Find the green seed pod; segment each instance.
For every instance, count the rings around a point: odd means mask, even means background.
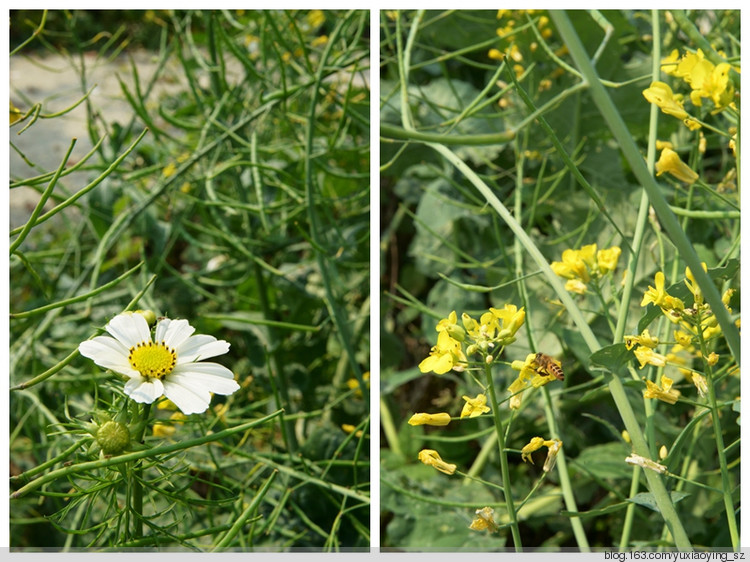
[[[105,455],[118,455],[130,447],[130,434],[128,429],[124,424],[113,421],[107,421],[99,427],[96,433],[96,440]]]

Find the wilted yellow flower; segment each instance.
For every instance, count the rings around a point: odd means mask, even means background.
[[[639,368],[643,368],[647,364],[659,367],[665,367],[667,359],[666,356],[657,353],[651,348],[641,345],[633,352],[640,363]]]
[[[643,391],[643,396],[646,398],[651,399],[655,398],[671,404],[675,404],[680,395],[679,391],[671,388],[673,383],[672,379],[662,374],[661,381],[661,386],[658,385],[649,380],[645,380],[647,387],[647,389]]]
[[[433,450],[423,449],[418,453],[418,458],[422,463],[435,468],[440,471],[449,475],[454,474],[457,468],[455,464],[450,464],[443,461],[437,451]]]
[[[673,149],[665,148],[662,152],[659,159],[655,165],[656,171],[656,175],[659,176],[666,172],[671,174],[679,180],[689,184],[693,183],[699,178],[698,174],[691,169],[688,165],[682,162],[678,154]]]
[[[705,397],[708,391],[707,382],[705,378],[700,374],[696,372],[685,369],[680,370],[685,374],[686,378],[690,379],[696,388],[700,397]]]
[[[670,86],[663,82],[655,81],[647,89],[642,92],[647,101],[656,105],[666,114],[671,115],[679,119],[683,120],[688,117],[688,113],[684,109],[682,102],[675,97]]]
[[[420,413],[416,413],[408,420],[408,424],[413,426],[422,425],[441,426],[445,426],[449,424],[451,420],[450,414],[442,412],[436,414]]]
[[[550,444],[547,444],[551,442],[545,442],[548,448],[548,453],[547,457],[543,466],[543,471],[547,472],[551,471],[555,464],[557,455],[563,444],[561,440],[557,439],[553,439]]]
[[[562,441],[557,439],[546,440],[541,437],[533,437],[529,443],[522,448],[521,452],[523,461],[526,462],[527,460],[533,464],[533,460],[530,454],[544,447],[548,447],[548,455],[543,468],[544,472],[549,472],[553,467],[558,453],[562,445]]]
[[[685,273],[686,275],[685,283],[688,288],[692,294],[694,299],[694,305],[701,305],[704,301],[701,288],[696,281],[689,267],[686,267]],[[701,264],[704,272],[707,272],[707,267],[705,263]]]
[[[667,468],[664,466],[651,460],[633,453],[625,459],[626,463],[635,465],[658,472],[659,473],[663,474],[667,473]]]
[[[460,418],[468,417],[472,418],[481,415],[490,411],[490,407],[486,406],[487,399],[486,395],[480,393],[475,398],[471,398],[468,396],[461,396],[466,402],[461,413]]]
[[[544,444],[545,440],[541,437],[533,437],[528,444],[523,447],[521,451],[522,460],[525,462],[527,461],[533,464],[533,460],[530,454],[541,448]]]
[[[498,526],[494,520],[494,509],[485,506],[484,508],[476,510],[474,519],[470,525],[469,528],[476,531],[480,531],[489,530],[490,532],[494,532],[498,530]]]
[[[648,329],[645,329],[640,336],[624,336],[624,339],[627,349],[630,350],[637,344],[648,347],[653,349],[657,346],[659,342],[657,337],[650,335]]]
[[[587,285],[579,279],[568,279],[566,282],[564,287],[567,291],[581,295],[586,294],[587,290]]]

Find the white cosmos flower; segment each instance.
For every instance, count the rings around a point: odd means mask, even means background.
[[[210,402],[211,393],[229,395],[239,389],[230,370],[216,363],[197,361],[227,353],[230,347],[228,342],[206,335],[192,335],[195,329],[184,319],[176,320],[162,319],[157,322],[153,341],[147,321],[141,314],[128,312],[115,316],[104,328],[112,337],[104,335],[95,337],[80,344],[78,349],[82,355],[91,359],[98,365],[129,377],[124,389],[125,393],[137,402],[150,404],[164,394],[186,414],[205,412]]]

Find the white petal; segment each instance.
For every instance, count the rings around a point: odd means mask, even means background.
[[[180,347],[176,349],[178,359],[177,362],[179,364],[201,360],[223,354],[229,351],[229,343],[223,340],[217,340],[213,336],[207,335],[196,335],[188,338]]]
[[[229,395],[239,389],[239,386],[235,380],[231,371],[224,366],[214,363],[206,362],[208,363],[195,363],[184,365],[177,365],[167,378],[171,381],[178,382],[184,386],[188,386],[223,395]]]
[[[149,379],[139,376],[131,378],[125,385],[124,391],[128,396],[137,402],[142,403],[152,403],[164,393],[164,387],[161,380],[155,378]]]
[[[141,342],[146,342],[151,341],[151,337],[147,322],[143,316],[139,314],[131,314],[123,313],[114,317],[105,327],[106,330],[128,349]]]
[[[162,341],[168,346],[176,349],[186,341],[195,330],[185,319],[174,320],[164,319],[157,327],[156,333],[157,341]]]
[[[98,365],[104,368],[113,370],[119,373],[129,376],[139,376],[138,372],[132,369],[127,358],[128,351],[123,345],[113,338],[106,336],[98,336],[90,340],[83,342],[79,345],[79,351],[83,356],[91,359]]]
[[[205,390],[182,384],[179,380],[176,380],[170,375],[167,381],[165,378],[164,388],[165,387],[164,393],[184,414],[201,413],[207,409],[210,402],[210,393]]]

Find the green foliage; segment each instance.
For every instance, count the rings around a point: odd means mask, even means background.
[[[38,32],[26,46],[63,59],[80,74],[82,95],[90,89],[89,71],[111,60],[119,64],[118,81],[129,110],[114,117],[109,109],[87,101],[77,109],[85,115],[79,134],[93,145],[76,180],[70,180],[70,162],[61,162],[59,181],[35,162],[38,152],[24,155],[39,175],[28,178],[11,169],[11,188],[48,193],[56,206],[11,232],[11,465],[13,498],[10,539],[13,548],[110,549],[167,547],[194,550],[310,548],[332,550],[369,547],[369,406],[364,374],[369,368],[369,87],[368,12],[301,11],[206,11],[82,12],[13,13],[12,29]],[[233,371],[241,389],[228,397],[215,396],[208,411],[175,421],[168,410],[133,408],[118,379],[77,354],[78,344],[98,333],[115,314],[136,308],[153,310],[157,316],[188,319],[198,332],[229,341],[230,353],[218,359]],[[100,458],[86,425],[105,414],[134,426],[145,414],[147,423],[122,455]],[[45,127],[56,108],[52,99],[35,99],[32,91],[10,93],[23,118],[12,126],[12,137]],[[150,47],[156,70],[147,73],[131,45]]]
[[[739,160],[728,142],[739,124],[739,101],[717,112],[707,96],[700,107],[690,101],[690,84],[654,69],[653,60],[702,48],[714,66],[724,59],[739,67],[738,11],[655,12],[639,11],[381,11],[381,176],[385,283],[381,317],[381,396],[384,445],[381,480],[382,546],[425,550],[439,541],[444,548],[501,549],[675,546],[738,548],[739,435],[734,400],[739,394],[737,333],[739,278],[739,195],[735,177]],[[452,311],[478,317],[508,304],[524,307],[526,318],[513,343],[472,355],[458,337],[454,343],[469,357],[462,372],[417,375],[416,368],[429,354]],[[511,407],[509,388],[520,374],[509,366],[539,351],[561,360],[565,379],[522,391],[520,407]],[[682,94],[686,111],[706,124],[696,132],[649,104],[642,92],[658,79]],[[654,182],[655,141],[668,141],[700,179],[689,186],[662,171]],[[656,353],[666,357],[667,367],[641,366],[623,337],[646,337],[645,328],[658,340]],[[665,273],[665,293],[684,302],[685,313],[669,319],[670,307],[662,301],[641,306],[657,271]],[[458,419],[464,396],[478,393],[497,394],[497,408],[473,420]],[[563,441],[554,470],[543,471],[548,445],[521,458],[522,449],[536,437]],[[415,412],[449,412],[453,421],[446,427],[409,427],[404,424]],[[695,300],[684,271],[691,255],[708,264],[707,278],[693,284],[706,301]],[[418,463],[420,449],[434,449],[458,470],[450,476]],[[467,530],[476,509],[493,506],[497,532]],[[674,405],[646,395],[646,380],[657,385],[664,398],[666,375],[680,394]],[[631,452],[666,466],[665,476],[625,463]],[[608,256],[596,253],[616,247],[622,252],[612,269],[602,268]],[[674,331],[693,327],[690,346],[677,346]],[[650,165],[648,187],[636,165]],[[579,64],[589,59],[596,76]],[[712,351],[719,357],[713,366],[707,358]],[[667,226],[666,212],[678,218]],[[575,273],[575,260],[586,273]]]

